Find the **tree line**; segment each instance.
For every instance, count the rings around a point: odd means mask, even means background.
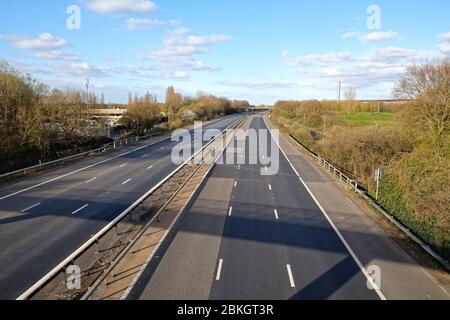
[[[153,129],[155,125],[162,125],[168,130],[176,129],[191,124],[195,121],[207,121],[219,116],[227,115],[250,107],[249,101],[235,100],[230,100],[226,98],[218,97],[199,91],[195,97],[188,96],[184,96],[177,92],[173,86],[169,86],[166,91],[165,103],[158,103],[156,97],[148,93],[142,97],[129,95],[128,105],[122,107],[127,108],[127,113],[122,120],[122,124],[129,130],[140,136]]]
[[[29,74],[21,74],[5,61],[0,61],[0,150],[2,157],[0,164],[0,171],[7,171],[36,163],[36,159],[49,160],[81,151],[85,148],[91,148],[110,141],[110,139],[100,136],[94,129],[105,124],[100,120],[95,118],[90,114],[90,110],[108,108],[103,94],[98,99],[95,92],[85,92],[81,90],[67,89],[52,89],[47,85],[35,79]],[[128,104],[113,106],[127,109],[126,115],[122,118],[121,123],[128,135],[143,135],[158,127],[167,131],[187,125],[196,120],[209,120],[217,116],[230,114],[238,108],[251,106],[247,101],[233,101],[199,92],[196,97],[183,96],[175,91],[174,87],[168,87],[166,96],[165,103],[158,103],[157,97],[148,92],[142,97],[130,95]]]

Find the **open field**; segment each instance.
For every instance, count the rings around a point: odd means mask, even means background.
[[[389,125],[395,123],[397,119],[395,114],[393,113],[381,112],[383,113],[361,112],[352,112],[349,114],[346,112],[339,112],[340,116],[347,122],[353,125],[362,127],[371,126],[376,124],[381,125]]]

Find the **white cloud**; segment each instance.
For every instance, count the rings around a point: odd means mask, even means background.
[[[207,45],[215,43],[224,42],[228,42],[232,40],[233,39],[229,36],[223,35],[211,35],[207,36],[188,36],[186,40],[186,44],[188,45],[195,46],[200,46]]]
[[[348,32],[342,35],[341,38],[343,39],[347,39],[358,38],[361,34],[361,33],[357,31],[355,32]]]
[[[48,79],[50,77],[55,79],[60,83],[73,79],[77,82],[86,77],[97,78],[103,78],[117,71],[111,68],[100,66],[95,66],[85,62],[73,61],[63,61],[59,63],[42,63],[38,65],[36,64],[14,61],[14,66],[17,67],[20,72],[31,73],[35,75],[44,76]]]
[[[20,38],[16,36],[8,36],[11,41],[11,45],[13,48],[27,50],[44,50],[53,49],[51,50],[60,49],[69,46],[67,42],[63,39],[58,38],[49,33],[41,33],[35,38]]]
[[[159,65],[161,77],[169,79],[180,80],[187,80],[190,76],[190,72],[197,71],[215,71],[220,70],[220,67],[200,61],[196,56],[207,53],[212,45],[216,43],[231,41],[232,37],[225,35],[218,34],[206,35],[193,35],[190,29],[184,27],[180,27],[173,30],[169,31],[163,41],[164,47],[157,49],[150,53],[150,59]]]
[[[188,57],[197,54],[206,52],[206,48],[200,48],[193,46],[166,46],[152,53],[151,56],[155,58],[164,60],[166,59],[170,59],[174,57]]]
[[[219,81],[218,84],[229,87],[239,88],[243,88],[251,90],[261,90],[288,89],[304,87],[308,87],[312,86],[312,83],[307,83],[296,81],[247,81],[245,82]]]
[[[167,45],[174,45],[197,46],[207,46],[216,43],[224,42],[228,42],[232,40],[232,37],[226,35],[216,34],[199,36],[197,35],[189,35],[192,31],[189,29],[184,27],[180,27],[168,33],[166,38],[163,42]]]
[[[438,46],[438,50],[443,54],[446,55],[450,55],[450,32],[446,32],[448,33],[442,33],[437,37],[441,40],[445,42],[439,44]]]
[[[392,39],[399,38],[399,36],[397,32],[391,31],[384,32],[376,31],[378,32],[374,32],[366,34],[360,37],[360,41],[364,43],[375,42]]]
[[[407,60],[407,62],[413,62],[416,60],[423,60],[431,58],[433,54],[432,52],[408,49],[406,49],[392,46],[390,47],[382,48],[378,48],[371,50],[367,56],[363,56],[359,58],[359,60],[366,61],[379,61],[389,63],[394,62],[400,60]]]
[[[442,43],[438,45],[438,48],[441,53],[446,55],[450,55],[450,43],[448,42],[446,43]]]
[[[34,57],[39,59],[48,60],[55,60],[74,61],[78,61],[81,59],[78,55],[66,53],[60,50],[51,50],[49,51],[39,51],[33,54]]]
[[[362,34],[361,32],[355,31],[357,32],[348,32],[342,35],[341,38],[344,39],[358,39],[360,42],[365,43],[377,42],[387,40],[396,39],[400,39],[400,37],[398,33],[393,31],[387,31],[385,32],[381,31],[377,31],[365,34]]]
[[[184,71],[177,71],[169,75],[169,77],[175,80],[185,80],[189,79],[189,75]]]
[[[422,60],[431,60],[437,55],[432,52],[400,48],[391,46],[391,47],[373,49],[365,55],[354,55],[349,52],[333,52],[321,54],[314,54],[302,56],[291,56],[287,51],[283,52],[282,56],[287,65],[293,67],[295,72],[309,79],[326,79],[325,84],[331,79],[335,81],[339,80],[358,88],[365,88],[375,86],[381,83],[393,83],[409,64],[420,62]]]
[[[352,53],[348,52],[332,52],[324,54],[313,54],[302,56],[294,57],[290,56],[288,52],[284,51],[282,54],[282,56],[287,63],[292,66],[307,65],[321,65],[333,63],[339,63],[345,61],[349,61],[353,59]]]
[[[155,6],[152,1],[142,0],[85,0],[88,9],[97,13],[104,14],[113,14],[136,13],[147,13],[155,11]]]
[[[126,25],[127,29],[131,30],[148,29],[149,29],[155,26],[160,26],[165,24],[165,22],[160,20],[147,19],[135,18],[131,18],[126,20]]]
[[[446,32],[448,33],[442,33],[438,36],[439,38],[440,39],[447,42],[450,42],[450,32]]]
[[[64,52],[63,49],[70,46],[66,40],[56,37],[49,33],[42,33],[33,38],[14,35],[0,35],[0,40],[6,40],[10,42],[10,46],[13,48],[32,52],[32,57],[43,60],[79,61],[80,59],[79,55]]]
[[[177,20],[166,20],[168,21],[154,19],[140,18],[130,18],[126,20],[125,25],[126,23],[126,28],[130,30],[136,30],[149,29],[153,27],[167,25],[176,26],[180,24],[181,22]]]
[[[49,66],[50,73],[57,76],[64,78],[83,77],[87,77],[98,78],[105,77],[112,71],[105,67],[97,66],[92,65],[86,62],[73,62],[71,63],[64,63],[53,66]]]

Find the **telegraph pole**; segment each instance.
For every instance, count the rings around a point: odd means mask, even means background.
[[[376,168],[374,175],[374,179],[376,183],[376,200],[380,199],[379,198],[379,196],[380,182],[382,178],[382,169],[378,168],[377,170]]]
[[[89,91],[90,79],[88,78],[87,77],[85,81],[86,91],[86,102],[87,108],[86,110],[87,120],[89,124]]]
[[[337,86],[337,101],[340,102],[341,100],[341,86],[342,84],[340,80],[339,79]]]

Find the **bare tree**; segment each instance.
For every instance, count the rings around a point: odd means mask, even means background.
[[[66,141],[79,144],[83,143],[84,136],[88,134],[85,114],[86,112],[86,105],[83,101],[81,92],[73,90],[67,89],[65,91],[55,90],[52,93],[48,98],[49,107],[55,108],[53,113],[54,119],[58,126],[60,131],[63,133]]]
[[[357,93],[355,88],[348,88],[344,93],[344,97],[346,101],[346,104],[348,115],[350,115],[350,113],[353,107],[355,101],[357,97]]]
[[[165,103],[166,109],[166,114],[168,118],[169,124],[172,122],[174,115],[182,105],[183,101],[182,95],[175,92],[175,90],[173,86],[167,87]]]
[[[157,104],[147,101],[144,99],[139,99],[128,107],[127,114],[123,120],[124,125],[128,128],[133,131],[138,135],[143,135],[146,131],[151,130],[158,121],[160,116],[159,108]]]
[[[445,136],[450,132],[450,59],[445,59],[438,63],[419,65],[413,65],[408,67],[407,71],[401,78],[395,88],[395,92],[398,97],[405,97],[415,99],[414,103],[406,111],[408,116],[411,120],[410,125],[416,125],[424,135],[430,142],[434,142],[437,147],[436,150],[440,152],[445,144]],[[425,134],[430,133],[430,135]]]
[[[442,150],[442,141],[445,135],[450,132],[450,82],[439,84],[436,88],[430,89],[419,96],[416,102],[416,106],[412,110],[415,114],[416,121],[425,125],[431,133],[440,150]]]
[[[430,89],[436,89],[441,83],[450,81],[450,60],[447,58],[437,63],[426,63],[422,65],[416,65],[416,64],[409,66],[404,74],[396,85],[393,92],[394,97],[401,99],[414,99],[416,98]]]

